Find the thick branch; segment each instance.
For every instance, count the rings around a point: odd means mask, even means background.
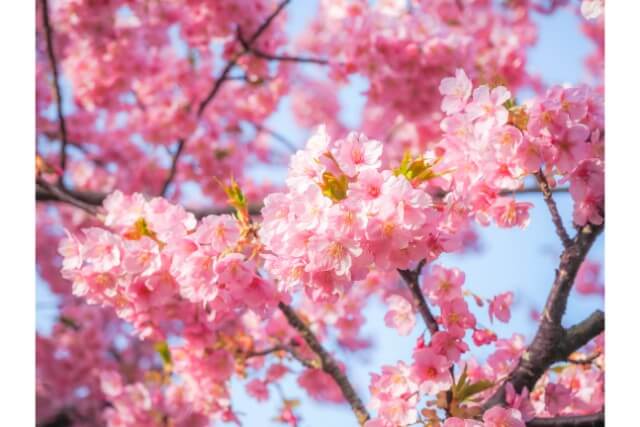
[[[286,318],[288,322],[302,337],[310,348],[320,359],[320,368],[326,373],[331,376],[340,388],[345,398],[350,404],[359,424],[363,425],[370,417],[364,405],[346,376],[342,371],[333,358],[322,346],[308,326],[300,319],[292,308],[281,301],[278,306]]]
[[[41,6],[43,17],[43,26],[45,31],[47,51],[50,64],[52,69],[56,99],[57,109],[57,113],[61,139],[60,154],[60,169],[64,172],[66,165],[66,147],[68,143],[66,124],[63,112],[63,106],[62,93],[60,85],[60,79],[57,61],[53,44],[53,29],[50,20],[47,0],[41,0]],[[59,178],[62,180],[62,176]]]
[[[535,175],[544,198],[549,210],[558,235],[560,238],[565,248],[569,246],[572,242],[564,226],[556,204],[553,198],[551,190],[547,180],[542,171],[540,169]]]
[[[535,418],[526,423],[527,427],[600,427],[605,425],[604,422],[605,420],[604,411],[593,414],[576,416],[566,416],[551,418]]]
[[[429,308],[419,284],[419,276],[426,260],[422,260],[415,270],[398,270],[398,271],[406,283],[412,295],[413,303],[418,309],[423,319],[432,336],[438,331],[439,327]]]
[[[566,330],[566,339],[562,344],[565,348],[563,352],[565,353],[569,352],[567,356],[571,354],[574,351],[584,346],[593,338],[600,334],[605,329],[605,318],[604,313],[600,310],[595,310],[588,318]],[[597,354],[593,359],[598,358]]]
[[[561,255],[559,267],[556,271],[556,277],[544,308],[540,325],[534,339],[520,359],[518,365],[492,397],[485,404],[485,408],[489,408],[504,401],[506,383],[510,381],[518,392],[525,386],[531,391],[537,381],[552,364],[558,361],[566,360],[568,356],[604,330],[604,315],[601,311],[597,311],[584,321],[568,330],[562,327],[561,322],[566,309],[567,301],[578,270],[589,250],[604,226],[587,225],[581,228],[578,233]]]

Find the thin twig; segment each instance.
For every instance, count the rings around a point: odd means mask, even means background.
[[[243,46],[243,49],[236,53],[226,64],[221,74],[215,82],[211,90],[207,96],[199,105],[197,111],[198,120],[203,114],[206,108],[220,90],[224,82],[228,79],[228,75],[235,66],[240,58],[248,52],[247,48]],[[291,0],[284,0],[261,25],[251,37],[248,42],[249,47],[257,40],[290,1]],[[178,161],[186,143],[186,139],[182,138],[179,142],[178,146],[172,160],[172,165],[168,176],[163,185],[161,195],[165,195],[168,188],[175,176]]]
[[[565,248],[569,247],[572,242],[564,226],[556,204],[553,198],[551,190],[547,180],[542,170],[540,170],[534,174],[539,184],[541,192],[550,212],[552,220],[556,228],[556,232],[560,238]]]
[[[160,194],[162,197],[166,196],[169,187],[176,174],[178,161],[185,144],[185,139],[180,139],[177,145],[176,150],[172,157],[172,161],[169,173],[163,184]]]
[[[413,303],[417,308],[421,315],[432,336],[438,331],[439,327],[437,322],[431,312],[419,284],[419,278],[422,269],[426,261],[423,258],[418,265],[415,270],[403,270],[399,269],[398,271],[404,280],[412,295]]]
[[[300,334],[310,348],[320,359],[320,368],[326,373],[332,377],[341,390],[345,399],[348,401],[360,425],[363,425],[370,417],[362,401],[346,376],[342,371],[333,358],[322,346],[316,337],[306,324],[302,321],[291,307],[281,301],[278,306],[291,326]]]
[[[63,202],[83,210],[92,215],[97,215],[97,210],[96,205],[84,201],[74,196],[62,188],[56,185],[50,184],[43,179],[37,178],[36,181],[36,200],[57,201]]]
[[[36,183],[36,201],[41,202],[58,202],[67,204],[81,209],[92,215],[96,215],[104,200],[109,195],[105,193],[84,192],[67,189],[63,189],[59,186],[50,184],[45,181],[38,179]],[[211,215],[233,214],[234,209],[230,207],[222,207],[220,208],[196,209],[186,209],[199,219]],[[262,205],[250,205],[248,211],[250,215],[255,216],[260,215]]]
[[[238,38],[240,42],[244,49],[252,54],[257,57],[268,60],[274,60],[279,61],[288,62],[311,63],[321,65],[328,65],[329,61],[325,59],[299,56],[281,55],[273,54],[265,52],[257,48],[253,47],[239,34]]]
[[[200,104],[197,111],[197,116],[200,117],[207,106],[219,91],[226,78],[229,73],[237,63],[240,58],[250,51],[244,45],[242,50],[238,51],[226,65],[221,74],[214,84],[212,89],[204,100]],[[275,18],[291,0],[284,0],[261,25],[254,33],[247,42],[246,42],[249,48],[262,34],[269,26]]]
[[[256,357],[263,357],[270,354],[280,352],[285,352],[289,354],[303,365],[310,369],[317,369],[321,367],[318,362],[309,360],[302,356],[295,348],[295,346],[291,345],[278,344],[272,347],[257,351],[252,351],[243,355],[243,359],[248,359]]]
[[[66,124],[63,112],[63,104],[62,93],[59,80],[60,79],[57,61],[53,44],[53,29],[50,20],[48,6],[48,0],[40,0],[43,17],[43,24],[45,32],[48,56],[52,70],[56,97],[57,111],[58,120],[61,138],[60,155],[60,168],[64,173],[66,166],[67,157],[66,152],[66,147],[68,142]],[[60,182],[63,183],[63,173],[60,176]]]

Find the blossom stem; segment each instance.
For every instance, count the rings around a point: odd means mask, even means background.
[[[345,399],[348,401],[360,425],[363,425],[370,417],[362,401],[356,392],[349,380],[340,368],[334,359],[322,346],[315,335],[290,306],[280,301],[278,306],[290,325],[300,334],[310,348],[320,359],[320,368],[326,373],[332,377],[341,390]]]

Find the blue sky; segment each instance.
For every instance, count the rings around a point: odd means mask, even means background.
[[[514,330],[530,335],[536,328],[528,319],[529,310],[534,307],[541,308],[553,278],[561,247],[541,197],[537,195],[522,195],[520,200],[534,202],[530,226],[524,230],[502,230],[491,227],[480,229],[481,253],[468,256],[445,255],[441,260],[442,265],[459,267],[467,274],[466,286],[471,290],[482,295],[489,296],[512,289],[516,290],[515,310],[512,322],[508,325],[494,324],[497,333],[510,336]],[[530,51],[528,68],[541,74],[547,83],[579,83],[587,79],[581,62],[591,49],[590,42],[580,34],[578,17],[569,11],[560,11],[551,16],[535,16],[540,25],[539,44]],[[410,337],[401,337],[383,324],[385,309],[374,302],[365,312],[368,320],[363,333],[374,340],[374,347],[369,351],[354,356],[339,352],[335,355],[349,366],[349,375],[363,399],[368,402],[368,372],[378,372],[382,365],[410,359],[410,352],[421,329],[417,326]],[[347,406],[313,403],[297,385],[294,376],[281,385],[286,398],[299,398],[303,404],[297,411],[304,416],[300,426],[311,427],[326,426],[329,422],[337,426],[355,425],[353,415]],[[258,426],[281,425],[269,420],[276,414],[281,400],[276,390],[272,387],[270,402],[259,404],[245,395],[243,382],[234,381],[232,386],[234,406],[245,426]],[[343,117],[348,126],[356,128],[364,99],[361,93],[367,84],[360,79],[354,79],[353,84],[341,91],[339,95],[343,108]],[[285,135],[299,146],[304,144],[306,132],[296,126],[286,99],[268,123],[270,127]],[[288,6],[289,20],[288,31],[293,34],[299,32],[313,15],[317,7],[316,0],[295,0]],[[580,320],[602,304],[601,298],[593,297],[581,297],[573,294],[565,320],[568,325]],[[47,330],[56,311],[48,309],[52,301],[43,285],[38,282],[37,301],[37,323],[39,330]],[[560,211],[569,228],[572,204],[568,193],[555,195]],[[603,239],[599,238],[590,254],[590,259],[603,260]],[[255,170],[256,177],[268,177],[275,179],[283,173],[265,169]],[[489,324],[485,312],[479,316],[480,323]]]

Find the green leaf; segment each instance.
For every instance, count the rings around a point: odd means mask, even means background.
[[[478,382],[466,385],[458,397],[460,402],[464,401],[476,394],[480,393],[494,386],[493,382],[486,380],[480,380]]]
[[[347,196],[348,183],[348,179],[346,175],[341,175],[337,177],[329,172],[325,172],[322,176],[323,181],[320,185],[323,194],[330,199],[335,202],[345,199]]]
[[[464,388],[466,384],[467,376],[468,365],[466,363],[457,383],[452,391],[453,395],[453,397],[457,399],[460,393]]]
[[[171,356],[170,351],[168,345],[166,341],[163,341],[155,343],[154,347],[157,352],[160,356],[165,366],[170,366],[171,364]]]

